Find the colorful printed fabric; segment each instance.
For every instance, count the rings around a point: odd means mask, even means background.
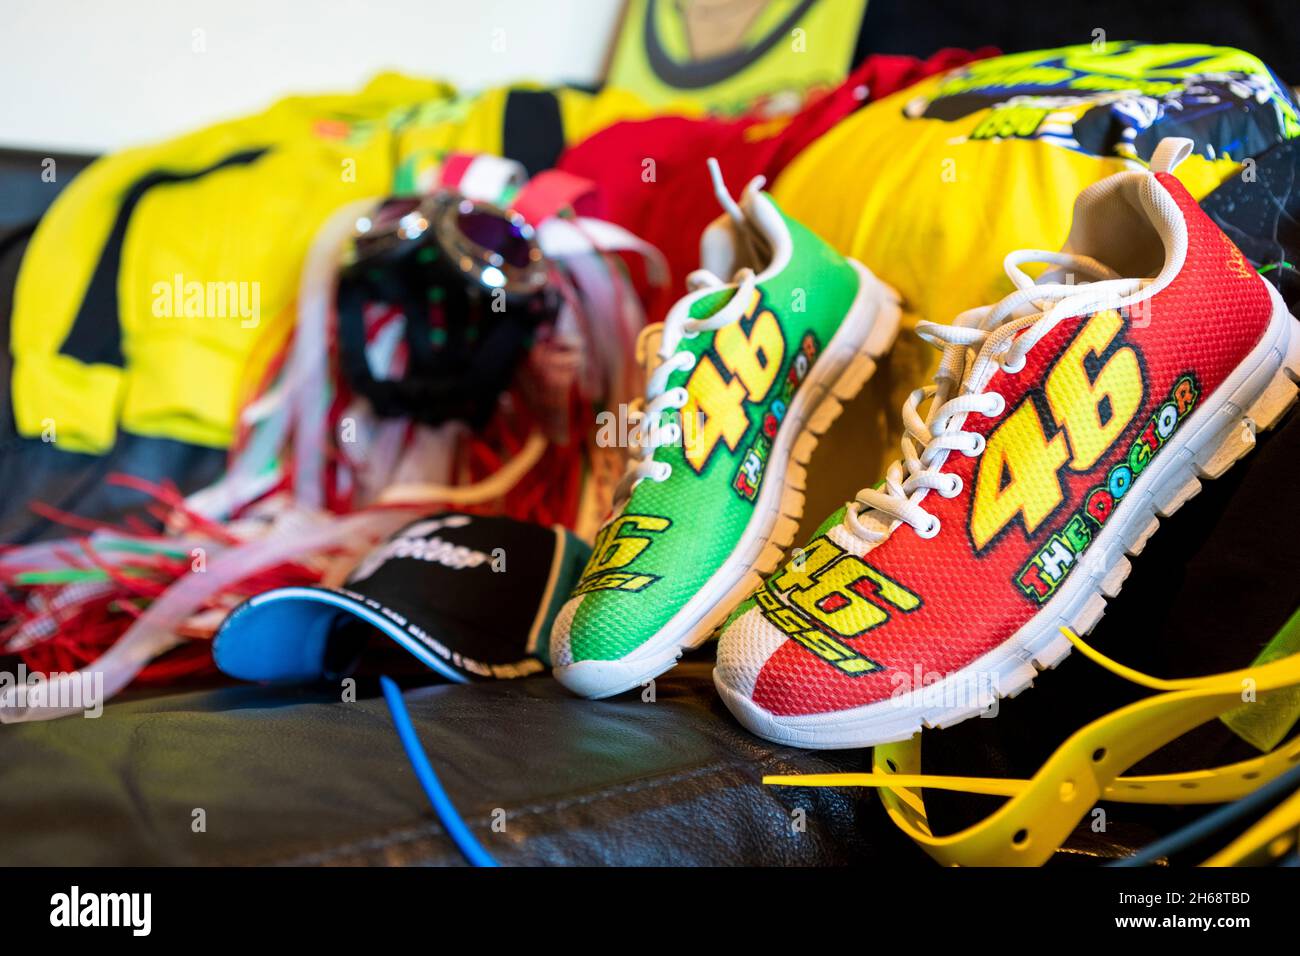
[[[1241,161],[1300,133],[1295,97],[1256,56],[1234,49],[1196,44],[1149,45],[1125,42],[1024,53],[978,61],[869,105],[843,120],[799,155],[774,183],[773,193],[782,206],[841,251],[861,261],[903,296],[905,329],[922,318],[947,323],[963,310],[1002,298],[1011,289],[1001,264],[1006,249],[1058,249],[1068,233],[1073,198],[1086,186],[1125,168],[1142,168],[1159,138],[1176,134],[1194,139],[1196,152],[1179,167],[1177,177],[1198,200],[1239,169]],[[912,335],[902,334],[889,359],[895,409],[933,372],[935,354]],[[885,463],[880,456],[861,463],[865,474],[877,476]],[[895,447],[897,434],[887,437],[881,450]]]

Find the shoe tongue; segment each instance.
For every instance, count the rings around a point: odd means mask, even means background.
[[[772,243],[760,225],[755,212],[756,196],[746,192],[739,205],[743,217],[737,220],[726,214],[721,215],[706,228],[700,240],[701,266],[719,276],[732,276],[741,269],[747,267],[760,274],[771,262],[773,255]]]
[[[703,294],[691,304],[688,313],[691,319],[701,320],[710,318],[729,302],[737,291],[735,285],[728,285]]]
[[[888,535],[892,521],[874,509],[863,509],[859,514],[859,522],[863,527],[884,535]],[[873,547],[882,542],[868,542],[869,547]]]

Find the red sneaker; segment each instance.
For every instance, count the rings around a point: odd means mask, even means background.
[[[909,738],[923,727],[945,727],[987,711],[997,698],[1015,695],[1072,649],[1060,627],[1084,634],[1097,623],[1156,525],[1253,446],[1255,429],[1271,427],[1295,399],[1300,375],[1300,327],[1271,285],[1262,280],[1170,172],[1192,149],[1189,140],[1167,139],[1158,146],[1149,172],[1120,172],[1079,195],[1065,252],[1014,252],[1005,263],[1017,290],[998,304],[964,312],[951,327],[923,321],[916,332],[944,352],[934,384],[915,391],[904,407],[903,455],[876,489],[864,489],[730,617],[721,638],[714,681],[729,708],[748,729],[772,741],[812,748],[862,747]],[[1031,261],[1053,267],[1035,282],[1021,269]]]

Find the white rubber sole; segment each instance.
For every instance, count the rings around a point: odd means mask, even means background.
[[[855,260],[849,260],[859,273],[861,285],[846,318],[816,362],[792,402],[772,450],[750,524],[731,555],[698,592],[657,633],[626,658],[608,661],[588,660],[554,668],[553,675],[573,693],[599,700],[641,686],[673,667],[685,651],[700,646],[716,631],[733,609],[772,573],[793,541],[804,507],[806,466],[819,439],[841,413],[844,403],[857,395],[876,370],[877,360],[890,348],[898,332],[901,315],[898,295]]]
[[[1276,290],[1266,282],[1275,306],[1270,324],[1254,350],[1172,437],[1136,482],[1054,597],[1007,641],[960,670],[931,685],[886,700],[838,712],[790,717],[773,715],[715,679],[715,685],[732,714],[750,731],[773,742],[811,749],[859,748],[906,740],[925,728],[945,728],[988,712],[997,699],[1014,697],[1030,686],[1039,672],[1057,666],[1073,649],[1060,628],[1087,635],[1103,616],[1107,600],[1117,595],[1131,570],[1130,556],[1138,556],[1163,517],[1168,517],[1200,490],[1202,478],[1216,478],[1254,447],[1254,432],[1274,426],[1295,401],[1300,380],[1300,322],[1291,316]]]

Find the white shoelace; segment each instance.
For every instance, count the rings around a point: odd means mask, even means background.
[[[689,402],[689,394],[684,387],[667,388],[669,379],[676,372],[690,373],[697,361],[696,355],[688,350],[678,350],[681,344],[703,332],[715,331],[741,319],[757,287],[757,276],[751,268],[739,268],[730,284],[706,268],[691,272],[686,279],[688,294],[673,305],[662,325],[662,334],[657,351],[660,362],[648,378],[645,400],[632,403],[629,413],[631,456],[627,471],[615,489],[614,506],[618,508],[641,480],[666,481],[672,472],[671,463],[653,460],[658,447],[682,443],[683,430],[680,419],[662,424],[661,417],[670,410],[679,411]],[[717,160],[710,158],[708,164],[716,198],[735,226],[736,242],[742,245],[750,241],[745,213],[727,190]],[[735,290],[730,300],[706,320],[690,318],[690,308],[702,297],[728,288]],[[647,326],[638,340],[638,354],[647,354],[649,342],[661,329],[657,326]],[[763,188],[765,178],[757,175],[749,183],[741,195],[756,193]],[[747,250],[752,259],[755,251],[751,245]]]
[[[934,383],[913,391],[903,405],[902,458],[889,465],[882,488],[862,488],[846,509],[844,523],[851,533],[874,544],[885,539],[899,523],[907,523],[921,538],[933,538],[940,530],[940,521],[921,504],[929,490],[950,499],[963,492],[960,477],[940,470],[952,451],[975,457],[985,450],[984,436],[962,429],[969,414],[995,419],[1006,410],[1002,395],[982,392],[996,365],[1011,375],[1023,368],[1027,353],[1064,318],[1119,306],[1142,286],[1142,280],[1125,278],[1098,261],[1086,256],[1026,249],[1007,255],[1004,266],[1017,290],[996,304],[964,311],[951,326],[922,320],[915,329],[920,337],[943,352]],[[1091,281],[1036,283],[1021,267],[1031,263],[1043,263]],[[929,402],[925,418],[919,413],[923,402]]]

